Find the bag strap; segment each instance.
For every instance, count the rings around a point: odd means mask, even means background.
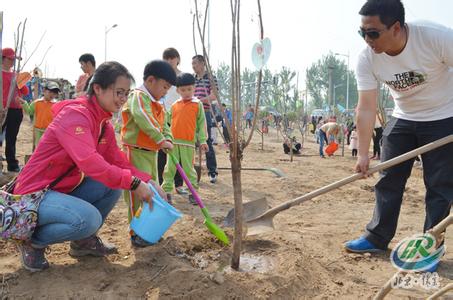
[[[69,168],[65,173],[61,175],[53,181],[48,185],[48,189],[51,189],[57,185],[61,180],[72,172],[76,167],[75,163],[74,165]],[[105,132],[105,129],[106,123],[104,123],[101,129],[100,135],[98,139],[98,144],[99,144]]]

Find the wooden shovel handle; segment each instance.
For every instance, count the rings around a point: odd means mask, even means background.
[[[303,202],[338,188],[362,178],[364,177],[361,173],[357,173],[348,177],[323,187],[297,198],[283,203],[271,209],[258,218],[266,216],[272,216],[282,211],[290,208]],[[415,157],[419,155],[449,143],[453,141],[453,134],[452,134],[406,153],[372,167],[367,172],[368,175],[391,167]]]

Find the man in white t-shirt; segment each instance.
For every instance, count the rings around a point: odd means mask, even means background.
[[[357,127],[359,144],[356,171],[364,173],[368,170],[370,161],[368,153],[376,116],[377,96],[377,81],[383,82],[388,86],[395,101],[393,116],[384,129],[382,144],[381,160],[385,161],[453,133],[453,74],[448,71],[453,65],[453,30],[436,24],[428,23],[404,23],[404,5],[398,0],[368,0],[358,13],[362,16],[359,32],[368,45],[359,55],[357,70],[359,101],[357,108]],[[373,218],[367,226],[365,235],[358,239],[346,243],[346,249],[353,252],[375,252],[386,249],[395,234],[405,185],[411,171],[414,160],[412,159],[382,172],[379,180],[375,187],[376,203]],[[425,231],[436,225],[449,214],[453,195],[453,144],[449,144],[422,155],[426,190],[426,217],[424,227]]]

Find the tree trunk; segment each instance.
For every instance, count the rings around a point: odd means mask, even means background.
[[[231,267],[236,270],[240,269],[239,268],[240,262],[240,255],[242,248],[242,232],[243,214],[242,195],[241,172],[241,162],[239,157],[242,157],[242,150],[239,144],[238,147],[238,153],[239,155],[235,157],[231,157],[232,177],[234,196],[235,221],[234,234],[233,253],[231,263]]]
[[[264,150],[264,133],[265,132],[261,131],[261,150]]]
[[[293,162],[293,141],[291,137],[290,138],[290,161]]]

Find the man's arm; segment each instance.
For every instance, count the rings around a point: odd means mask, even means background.
[[[214,85],[211,84],[211,81],[209,81],[209,85],[206,91],[210,93],[207,96],[200,99],[199,100],[206,104],[210,104],[212,101],[217,100],[217,98],[215,92],[218,91],[218,84],[217,79],[213,74],[212,76],[212,80],[213,78]],[[209,76],[208,77],[209,79]]]
[[[369,90],[365,91],[359,91],[359,99],[357,109],[357,125],[356,125],[359,144],[358,145],[358,158],[356,166],[356,171],[364,173],[368,170],[369,164],[369,159],[368,154],[371,140],[376,118],[377,108],[377,90]]]

